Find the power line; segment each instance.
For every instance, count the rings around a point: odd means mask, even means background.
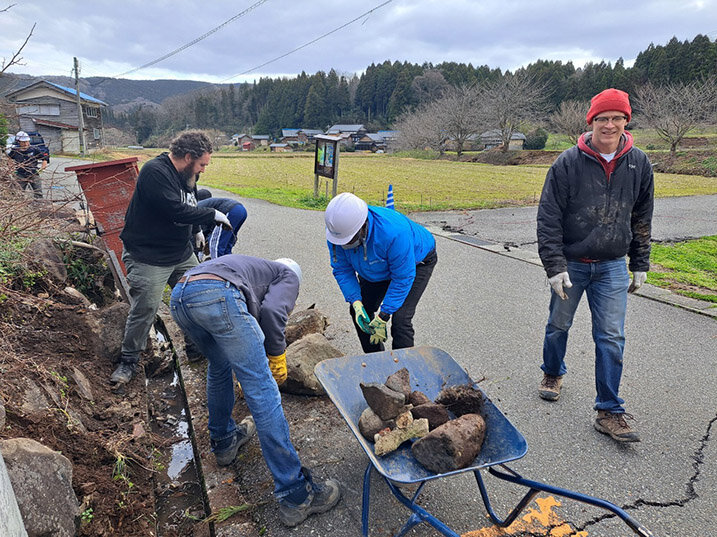
[[[225,26],[248,13],[269,0],[260,0],[255,3],[246,9],[209,31],[195,39],[168,53],[154,60],[143,65],[109,78],[119,78],[156,64],[192,46],[201,41],[210,35],[218,31]]]
[[[222,83],[242,75],[247,74],[255,70],[265,66],[296,52],[324,38],[367,16],[373,12],[392,2],[394,0],[387,0],[381,4],[367,11],[348,22],[302,45],[290,51],[252,68],[248,70],[241,72],[221,81]]]

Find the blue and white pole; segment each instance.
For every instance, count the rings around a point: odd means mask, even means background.
[[[392,184],[389,184],[388,189],[387,197],[385,207],[386,205],[386,208],[394,209],[394,204],[393,189]]]

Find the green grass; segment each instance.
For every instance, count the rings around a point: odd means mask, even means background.
[[[652,269],[648,275],[648,282],[661,287],[669,287],[675,292],[694,298],[712,302],[717,304],[717,235],[671,244],[654,243],[652,247],[651,258]]]

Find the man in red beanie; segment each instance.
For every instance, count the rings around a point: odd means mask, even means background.
[[[610,88],[593,97],[586,119],[592,130],[583,134],[576,145],[561,154],[548,172],[541,196],[537,218],[539,253],[552,289],[543,349],[543,379],[539,388],[540,398],[555,402],[560,396],[563,377],[567,371],[564,360],[569,330],[582,295],[586,293],[592,317],[592,332],[595,345],[596,418],[594,428],[620,442],[638,442],[638,432],[625,419],[633,417],[625,413],[624,402],[618,395],[623,366],[624,330],[628,293],[635,291],[645,282],[649,264],[651,227],[654,199],[654,188],[652,167],[645,153],[633,146],[632,136],[625,129],[632,112],[627,92]],[[626,255],[633,277],[630,283]]]

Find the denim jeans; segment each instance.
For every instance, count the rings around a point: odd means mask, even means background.
[[[256,319],[248,312],[243,294],[229,283],[215,280],[196,280],[191,282],[177,284],[172,291],[170,304],[171,314],[183,331],[188,334],[208,360],[207,381],[207,396],[210,438],[215,446],[227,443],[235,434],[236,424],[232,416],[235,401],[233,373],[241,384],[245,400],[254,419],[264,458],[275,482],[275,498],[280,499],[307,486],[301,470],[301,463],[290,439],[289,427],[283,412],[280,393],[271,373],[264,348],[264,336]]]
[[[149,332],[155,320],[156,315],[166,284],[173,286],[182,276],[185,272],[199,263],[194,253],[184,261],[176,265],[168,266],[159,266],[142,263],[133,259],[130,253],[124,250],[122,254],[122,260],[127,270],[127,279],[129,286],[130,300],[131,304],[125,327],[121,353],[121,362],[134,364],[138,363],[141,351],[145,349]]]
[[[595,381],[597,394],[594,409],[623,414],[623,400],[618,395],[623,365],[623,354],[625,341],[624,332],[629,278],[625,258],[591,263],[568,261],[568,272],[573,287],[564,289],[568,297],[566,301],[560,299],[555,292],[551,291],[550,311],[545,333],[542,370],[549,375],[562,376],[567,370],[564,362],[569,330],[584,291],[587,296],[592,318],[592,334],[595,345]]]
[[[216,226],[208,239],[210,254],[213,259],[230,254],[237,239],[237,233],[243,224],[247,217],[247,212],[245,208],[242,204],[236,204],[226,215],[232,225],[232,230],[225,230],[220,226]]]
[[[427,286],[437,261],[437,255],[435,249],[426,256],[423,261],[416,265],[416,275],[411,288],[402,306],[392,315],[391,324],[392,349],[408,348],[414,346],[414,337],[415,333],[412,322],[419,301]],[[390,281],[371,282],[359,277],[363,305],[371,319],[379,308],[386,294]],[[384,344],[371,344],[369,335],[362,331],[355,320],[353,309],[350,305],[349,311],[361,344],[362,348],[365,353],[384,351]]]

